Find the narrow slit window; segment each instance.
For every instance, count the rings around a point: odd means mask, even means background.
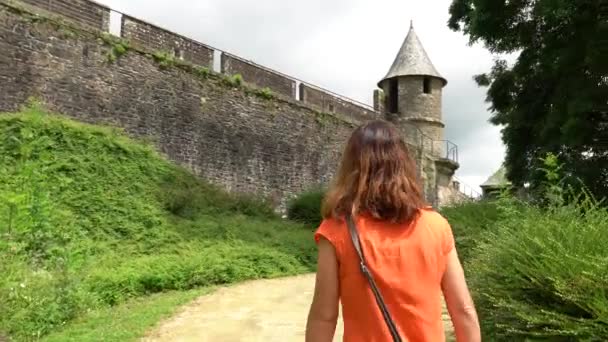
[[[396,79],[392,79],[390,80],[389,81],[389,89],[388,93],[386,97],[386,108],[389,113],[398,113],[399,108],[398,107],[398,96],[399,98],[398,89],[398,80]]]
[[[431,86],[431,79],[427,77],[425,77],[423,81],[423,93],[427,94],[431,94],[432,91]]]

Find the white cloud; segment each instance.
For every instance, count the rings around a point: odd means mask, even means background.
[[[472,79],[473,75],[488,71],[492,64],[492,56],[480,46],[468,46],[466,37],[447,28],[448,10],[451,0],[417,0],[413,1],[393,0],[310,0],[303,2],[276,0],[215,0],[197,1],[175,0],[97,0],[117,10],[148,21],[266,66],[363,102],[371,103],[373,89],[388,70],[409,28],[411,18],[417,33],[436,67],[449,82],[444,91],[443,115],[446,126],[446,137],[458,145],[461,167],[457,174],[460,179],[476,188],[500,166],[504,156],[504,148],[500,140],[499,129],[488,123],[489,115],[485,101],[485,89],[478,88]]]

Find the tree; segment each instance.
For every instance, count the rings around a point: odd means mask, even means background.
[[[538,188],[542,183],[542,157],[549,153],[555,154],[564,165],[562,170],[571,184],[580,185],[579,178],[589,190],[600,199],[608,195],[608,0],[452,0],[448,27],[468,35],[471,43],[482,42],[491,52],[499,54],[520,54],[512,67],[503,59],[498,59],[490,72],[474,77],[479,85],[488,87],[487,97],[492,115],[490,122],[502,126],[502,138],[507,148],[506,160],[507,176],[517,187],[527,183]]]

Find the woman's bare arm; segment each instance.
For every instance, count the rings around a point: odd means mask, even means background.
[[[481,336],[479,323],[475,307],[465,280],[464,272],[455,248],[453,248],[447,257],[447,267],[442,279],[442,288],[450,316],[454,326],[457,342],[481,342]]]
[[[306,342],[331,342],[334,336],[339,312],[339,284],[338,263],[335,250],[332,244],[325,239],[321,238],[318,245],[318,267],[314,295],[309,314],[306,330]]]

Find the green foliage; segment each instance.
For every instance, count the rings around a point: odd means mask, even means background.
[[[166,69],[177,65],[178,61],[172,53],[164,51],[157,51],[152,54],[153,59],[157,62],[162,69]]]
[[[325,189],[314,189],[300,194],[291,200],[288,204],[287,212],[289,219],[309,225],[313,227],[318,227],[322,221],[321,210],[322,203],[325,196]]]
[[[110,63],[114,63],[117,59],[126,54],[130,47],[129,42],[104,31],[100,36],[101,41],[105,44],[110,47],[110,49],[107,54],[107,58]]]
[[[159,186],[158,196],[164,209],[177,217],[195,219],[203,215],[207,215],[227,213],[245,215],[262,219],[274,219],[278,217],[267,199],[256,197],[249,194],[228,193],[215,186],[193,177],[191,173],[185,169],[174,166],[172,172],[164,175]]]
[[[560,165],[555,155],[548,155],[545,159],[546,189],[544,206],[536,206],[504,196],[495,204],[500,214],[490,230],[483,233],[467,259],[467,268],[481,319],[486,340],[504,341],[538,339],[547,340],[602,340],[608,337],[608,299],[605,295],[608,264],[608,252],[602,247],[608,240],[608,212],[596,201],[585,193],[575,196],[573,201],[564,201],[559,175]]]
[[[235,88],[240,88],[243,84],[243,79],[242,75],[238,74],[234,74],[236,75],[228,76],[224,76],[222,80],[223,80],[224,84],[230,87]]]
[[[76,319],[73,323],[61,330],[44,337],[41,341],[48,342],[68,342],[99,341],[102,335],[104,342],[115,342],[136,341],[142,336],[160,320],[173,314],[176,308],[189,302],[199,296],[207,293],[213,288],[204,288],[185,291],[171,291],[133,299],[114,307],[106,307],[88,312],[83,316]]]
[[[210,71],[209,68],[204,67],[200,66],[194,66],[193,69],[195,74],[199,76],[199,77],[206,78],[210,75]]]
[[[476,77],[478,84],[488,87],[487,97],[493,112],[491,122],[503,126],[502,137],[507,147],[506,164],[509,178],[518,188],[529,183],[532,189],[542,188],[544,173],[539,169],[543,164],[542,158],[551,151],[564,163],[562,171],[569,185],[581,188],[581,182],[598,198],[608,197],[608,150],[605,145],[608,134],[608,106],[606,102],[608,91],[608,65],[605,61],[608,57],[608,24],[603,0],[549,0],[527,1],[485,0],[453,0],[450,10],[449,26],[468,35],[471,42],[483,42],[494,54],[519,53],[516,63],[510,67],[505,60],[499,58],[490,72]]]
[[[608,251],[605,247],[608,242],[608,211],[586,193],[577,195],[564,189],[560,173],[561,167],[555,155],[548,155],[543,161],[542,171],[545,175],[543,199],[538,206],[514,199],[505,193],[497,201],[470,203],[451,208],[443,208],[442,212],[452,225],[459,254],[464,263],[469,285],[473,292],[483,331],[484,341],[519,341],[538,340],[561,341],[598,341],[608,339],[608,304],[607,289]],[[563,200],[569,196],[571,201]]]
[[[40,269],[33,269],[26,264],[2,254],[3,258],[3,264],[0,268],[4,279],[0,280],[0,310],[3,314],[0,320],[0,331],[6,333],[18,340],[36,340],[54,330],[60,328],[68,322],[87,310],[97,307],[97,299],[76,282],[74,274],[66,275],[61,271],[52,268]]]
[[[335,120],[335,118],[332,114],[325,112],[315,112],[315,121],[321,126],[325,126],[331,122],[333,120]]]
[[[271,100],[275,98],[275,95],[270,88],[266,87],[265,88],[257,89],[256,89],[254,93],[258,96],[267,100]]]
[[[101,262],[91,273],[87,282],[94,293],[98,294],[102,301],[112,305],[124,301],[125,299],[168,290],[183,290],[217,284],[226,284],[249,279],[273,277],[284,275],[291,275],[310,271],[310,267],[303,265],[297,257],[277,249],[239,240],[237,230],[231,230],[235,235],[228,238],[229,242],[210,239],[207,243],[181,244],[181,250],[142,256],[138,258],[126,261],[118,256]]]
[[[546,209],[515,203],[502,202],[506,216],[497,223],[473,252],[474,256],[468,265],[469,281],[474,293],[486,340],[502,340],[507,341],[533,339],[590,341],[608,339],[608,299],[606,295],[608,280],[608,251],[605,247],[608,242],[608,213],[589,197],[581,196],[577,204],[554,206]]]
[[[62,26],[58,28],[58,32],[62,35],[60,36],[67,39],[71,39],[76,37],[76,32],[67,27]]]
[[[486,233],[494,229],[497,222],[501,216],[499,207],[496,202],[486,201],[480,202],[465,202],[453,207],[446,207],[441,209],[441,214],[446,217],[452,228],[455,241],[459,256],[462,262],[465,263],[474,256],[473,252],[475,248],[484,238]]]
[[[63,328],[75,318],[90,310],[101,310],[129,299],[167,290],[184,290],[201,286],[229,283],[252,278],[286,275],[310,271],[314,268],[315,245],[308,233],[299,225],[279,220],[266,201],[247,195],[227,194],[163,159],[151,146],[132,141],[117,130],[82,124],[45,112],[39,104],[34,103],[17,114],[0,114],[0,261],[0,336],[8,335],[18,340],[32,340]]]

